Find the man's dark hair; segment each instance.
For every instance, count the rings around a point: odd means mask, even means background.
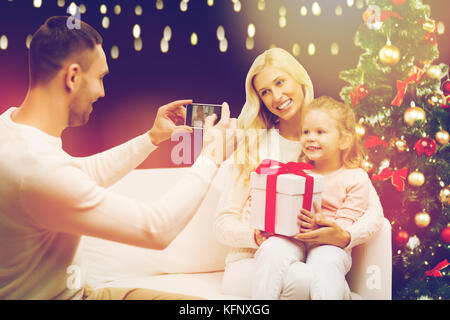
[[[48,18],[43,25],[36,31],[31,40],[29,54],[30,78],[30,86],[32,88],[39,84],[45,84],[49,82],[63,66],[63,63],[69,58],[73,58],[86,71],[92,62],[92,59],[88,59],[82,54],[89,49],[94,49],[96,45],[102,44],[103,40],[101,36],[93,27],[82,21],[76,20],[77,24],[75,28],[69,28],[67,23],[68,19],[75,19],[74,17],[60,16]]]

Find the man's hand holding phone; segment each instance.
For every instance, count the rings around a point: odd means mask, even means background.
[[[184,124],[186,115],[186,111],[184,105],[192,103],[192,100],[178,100],[160,107],[157,112],[156,118],[152,127],[149,132],[150,139],[155,146],[162,142],[170,138],[174,134],[178,132],[184,132],[182,131],[192,132],[192,128]]]
[[[217,116],[215,113],[205,118],[203,126],[203,147],[201,153],[213,161],[218,166],[234,151],[238,142],[236,141],[237,123],[237,118],[230,118],[230,112],[228,104],[224,102],[221,107],[221,112],[220,121],[214,126]],[[192,100],[178,100],[159,107],[153,126],[149,132],[150,139],[155,146],[168,139],[174,134],[180,132],[186,132],[193,133],[193,127],[184,124],[186,121],[186,109],[184,106],[192,103]]]

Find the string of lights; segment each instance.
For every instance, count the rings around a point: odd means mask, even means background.
[[[80,17],[90,11],[98,12],[101,20],[101,27],[105,30],[110,29],[112,23],[121,24],[120,16],[125,14],[127,10],[132,11],[136,18],[145,16],[144,7],[140,4],[130,6],[110,3],[92,4],[86,4],[63,0],[33,0],[32,5],[35,9],[41,9],[44,4],[53,5],[64,9],[68,15]],[[291,20],[297,20],[311,15],[315,17],[331,13],[338,17],[343,17],[346,9],[354,7],[362,11],[366,6],[364,0],[343,0],[338,2],[333,6],[328,4],[321,6],[317,0],[307,5],[298,3],[297,10],[288,10],[286,5],[278,5],[278,28],[286,29]],[[138,23],[134,23],[130,28],[133,39],[133,49],[138,52],[145,50],[144,40],[141,36],[146,30]],[[318,52],[317,43],[311,42],[302,45],[298,42],[293,42],[290,46],[290,50],[295,57],[303,53],[302,47],[306,47],[305,53],[310,56],[314,56]],[[254,50],[258,39],[256,22],[249,22],[247,26],[247,36],[244,44],[245,50]],[[166,53],[170,50],[171,26],[169,25],[164,28],[159,47],[161,53]],[[217,26],[218,51],[224,53],[228,50],[229,41],[225,36],[225,31],[222,25]],[[201,41],[210,41],[203,38],[202,30],[187,32],[190,45],[195,46]],[[256,6],[257,10],[261,12],[269,10],[267,0],[258,0],[257,3],[251,2],[244,2],[244,6]],[[340,44],[336,41],[332,41],[328,46],[330,55],[336,56],[341,53]],[[7,50],[9,45],[9,38],[8,34],[2,34],[0,29],[0,50]],[[243,11],[243,2],[236,0],[232,0],[232,10],[237,14]],[[179,5],[179,11],[185,13],[189,11],[190,0],[180,0]],[[110,49],[110,58],[119,59],[119,44],[113,44]],[[163,0],[156,0],[153,7],[158,11],[168,10]],[[437,33],[441,35],[445,32],[445,25],[441,20],[437,26]],[[31,33],[25,36],[25,45],[28,49],[31,38]],[[217,4],[213,0],[205,0],[207,6],[212,7]],[[4,0],[12,4],[20,1]],[[272,43],[268,47],[274,47],[278,44]]]

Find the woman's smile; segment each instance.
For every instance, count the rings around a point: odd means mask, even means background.
[[[288,100],[284,102],[284,103],[279,106],[276,107],[276,109],[280,111],[284,111],[288,109],[290,107],[293,100],[292,99],[288,99]]]

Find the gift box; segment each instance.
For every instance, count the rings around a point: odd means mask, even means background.
[[[251,227],[273,233],[288,236],[292,236],[300,232],[300,228],[298,224],[298,215],[302,208],[314,213],[313,203],[316,202],[321,205],[322,192],[324,183],[323,176],[316,174],[303,172],[305,170],[314,168],[308,164],[291,162],[286,164],[274,161],[269,162],[265,160],[250,177],[250,193],[252,198],[250,212],[250,223]]]

